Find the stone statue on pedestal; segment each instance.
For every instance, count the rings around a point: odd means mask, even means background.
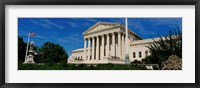
[[[34,55],[38,55],[37,54],[34,49],[34,42],[32,42],[34,41],[30,42],[30,48],[28,52],[28,56],[27,54],[24,64],[35,64],[34,59]]]

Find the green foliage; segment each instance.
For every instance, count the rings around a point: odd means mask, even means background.
[[[138,60],[134,60],[134,61],[130,63],[132,64],[142,64],[142,62]]]
[[[53,63],[51,64],[58,63],[67,63],[67,59],[68,57],[67,53],[61,45],[60,47],[60,45],[49,42],[44,43],[41,47],[34,46],[34,50],[39,54],[34,56],[34,61],[37,63],[48,63],[46,64]],[[19,64],[23,63],[25,59],[26,49],[27,44],[24,41],[22,37],[18,36],[18,62]]]
[[[171,55],[177,55],[180,59],[182,56],[182,35],[180,31],[181,30],[176,30],[174,31],[169,31],[169,35],[162,37],[160,35],[160,39],[159,41],[155,41],[153,38],[154,42],[152,44],[148,44],[150,45],[146,47],[150,50],[151,55],[145,58],[145,63],[157,64],[161,64],[162,62],[167,60],[167,58]]]
[[[38,46],[34,46],[33,48],[37,54],[35,55],[34,56],[34,62],[39,63],[41,62],[39,61],[43,60],[41,58],[41,54],[37,53],[40,51],[38,51],[39,47]]]
[[[63,47],[57,44],[51,43],[52,42],[47,42],[43,44],[38,50],[39,55],[40,59],[37,61],[43,63],[49,62],[54,63],[52,62],[56,63],[59,63],[60,61],[67,60],[68,56],[66,51],[65,51]]]
[[[109,64],[105,64],[91,65],[81,64],[77,65],[73,64],[64,64],[58,63],[60,64],[56,63],[48,63],[44,64],[40,65],[42,64],[19,64],[18,67],[19,70],[146,70],[146,68],[144,67],[139,67],[132,65],[123,65]]]
[[[18,63],[23,63],[23,62],[25,59],[26,48],[26,44],[23,39],[22,37],[18,36]]]
[[[18,36],[18,63],[23,63],[25,59],[26,50],[27,44],[28,43],[25,43],[22,37]],[[38,60],[38,56],[37,55],[34,57],[34,61],[36,58],[36,62]],[[39,48],[36,46],[33,47],[35,51],[36,50]],[[29,45],[28,47],[30,47]]]
[[[159,70],[161,69],[157,66],[153,66],[153,69],[155,70]]]
[[[65,67],[63,65],[54,63],[49,63],[45,64],[19,64],[18,67],[19,70],[64,70]]]

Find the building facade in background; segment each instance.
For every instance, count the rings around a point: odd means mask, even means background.
[[[71,55],[68,59],[68,63],[75,64],[105,64],[109,63],[116,64],[125,64],[126,46],[125,41],[125,37],[126,35],[125,30],[125,26],[121,24],[117,23],[102,22],[98,22],[83,33],[84,39],[84,48],[73,50]],[[143,59],[147,56],[150,55],[148,48],[146,46],[153,42],[153,39],[143,39],[131,30],[128,30],[128,46],[129,58],[131,62],[135,60],[141,61]],[[155,40],[158,40],[160,38],[155,38]]]

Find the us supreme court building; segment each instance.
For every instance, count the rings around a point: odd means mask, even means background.
[[[72,53],[68,59],[68,63],[75,64],[105,64],[109,63],[116,64],[125,64],[126,50],[126,42],[128,46],[127,46],[130,63],[131,62],[135,60],[136,60],[140,61],[150,54],[148,49],[146,46],[153,42],[153,39],[143,39],[138,35],[129,29],[128,30],[128,40],[129,41],[125,42],[126,31],[125,26],[119,23],[101,22],[97,22],[96,24],[91,27],[83,33],[84,39],[84,47],[79,49],[73,50]],[[154,38],[156,41],[160,38]]]

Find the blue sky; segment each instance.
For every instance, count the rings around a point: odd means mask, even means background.
[[[23,37],[24,41],[27,42],[28,32],[30,31],[36,33],[36,36],[31,37],[29,41],[34,41],[36,46],[40,46],[44,44],[45,42],[49,41],[60,45],[64,47],[68,54],[69,55],[70,55],[72,50],[80,48],[83,48],[83,37],[82,33],[88,29],[90,27],[96,23],[100,21],[101,22],[113,22],[120,23],[124,25],[125,24],[124,19],[125,18],[18,18],[18,35]],[[182,32],[182,18],[128,18],[128,27],[137,34],[144,39],[151,38],[151,36],[156,37],[159,35],[164,35],[168,34],[169,30],[172,30],[177,29],[178,26]]]

